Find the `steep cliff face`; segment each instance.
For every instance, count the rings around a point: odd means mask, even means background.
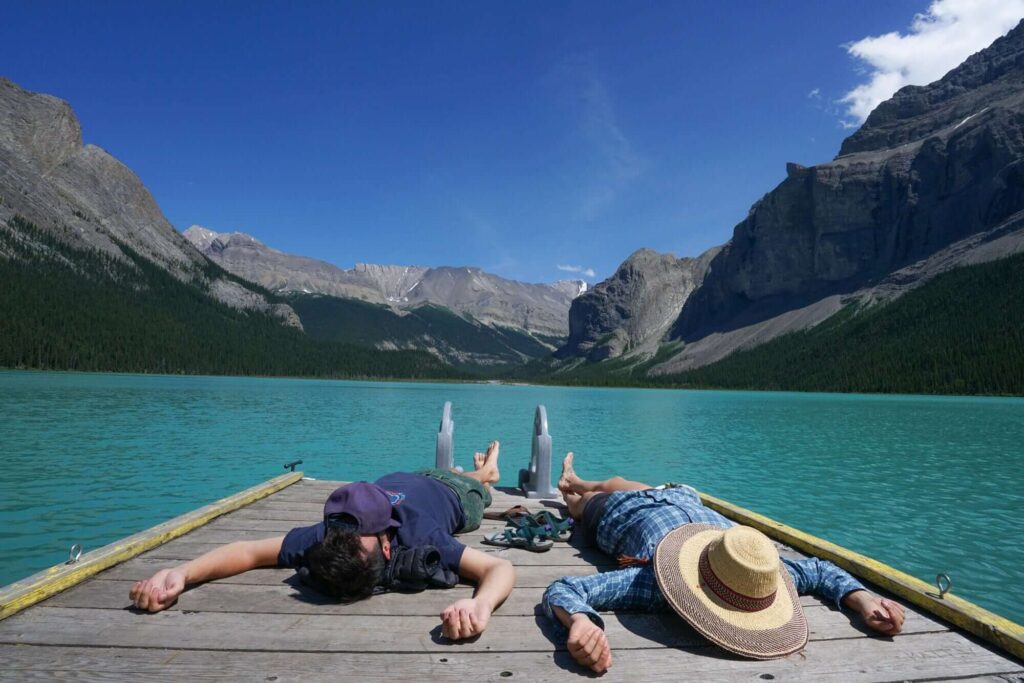
[[[860,152],[887,149],[925,138],[978,113],[981,109],[999,103],[1008,106],[1021,96],[1021,25],[1006,36],[995,41],[992,45],[968,58],[965,62],[938,81],[926,86],[906,86],[871,112],[864,125],[843,142],[839,156]]]
[[[83,144],[80,124],[68,104],[57,98],[27,91],[0,77],[0,226],[17,213],[71,246],[90,247],[121,258],[122,244],[183,280],[197,284],[207,293],[237,308],[257,309],[279,314],[287,322],[297,325],[297,319],[287,306],[271,305],[262,295],[237,282],[223,280],[207,272],[208,261],[169,224],[150,193],[131,170],[99,147]]]
[[[638,250],[619,266],[613,275],[573,301],[569,314],[570,338],[558,354],[561,358],[584,357],[592,361],[614,358],[633,350],[653,351],[675,319],[686,300],[703,279],[709,262],[717,253],[717,247],[697,258],[678,258],[670,254],[661,254],[648,249]]]
[[[906,87],[874,111],[862,129],[847,139],[835,161],[807,168],[790,163],[785,180],[752,208],[747,218],[736,227],[732,239],[712,262],[702,286],[688,299],[669,336],[688,341],[762,322],[785,312],[835,294],[851,293],[898,269],[922,259],[972,235],[996,228],[1024,206],[1024,23],[937,82],[925,87]]]
[[[397,309],[411,309],[424,304],[439,305],[461,314],[468,314],[480,322],[518,329],[533,334],[563,338],[567,333],[567,316],[571,300],[587,286],[581,281],[560,281],[552,285],[523,283],[502,278],[473,267],[426,267],[357,263],[353,269],[346,270],[325,262],[285,253],[271,248],[245,233],[218,233],[199,226],[191,226],[184,235],[204,254],[231,272],[275,291],[320,294],[384,304]]]

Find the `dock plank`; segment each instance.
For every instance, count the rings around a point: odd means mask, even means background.
[[[548,551],[539,553],[526,552],[519,550],[498,549],[478,543],[467,543],[471,547],[477,547],[485,552],[494,554],[499,557],[510,559],[516,564],[526,566],[549,565],[579,565],[591,564],[596,566],[615,567],[615,560],[595,550],[588,549],[582,550],[569,546],[557,545]],[[140,557],[174,560],[188,560],[222,546],[225,542],[193,542],[186,537],[166,544],[146,553]]]
[[[198,611],[277,612],[359,614],[434,615],[454,600],[472,595],[475,586],[462,583],[448,590],[431,590],[415,595],[391,593],[378,595],[352,604],[343,605],[301,586],[292,573],[261,583],[239,583],[223,580],[191,588],[170,609]],[[128,593],[135,580],[99,578],[88,585],[78,586],[54,597],[47,605],[53,606],[121,609],[129,606]],[[514,592],[498,611],[503,615],[533,615],[549,582],[544,577],[539,581],[521,577]],[[801,596],[801,604],[807,607],[826,605],[821,599],[813,596]],[[946,627],[925,614],[919,617],[932,621],[931,631]]]
[[[545,587],[558,578],[564,576],[584,576],[596,573],[600,570],[614,569],[615,566],[597,567],[585,564],[553,565],[517,566],[517,587]],[[119,579],[135,581],[149,577],[158,570],[175,566],[177,560],[140,557],[112,568],[97,576],[98,579]],[[218,584],[226,583],[259,585],[283,583],[294,577],[295,573],[292,569],[265,568],[255,570],[239,575],[218,580]]]
[[[590,574],[615,569],[614,560],[596,551],[560,544],[546,554],[494,549],[480,543],[484,534],[504,527],[502,522],[486,521],[481,529],[460,537],[468,545],[509,558],[516,566],[518,583],[510,599],[496,612],[486,633],[472,641],[451,644],[440,635],[438,613],[450,602],[473,593],[470,585],[409,595],[385,594],[347,606],[334,603],[299,585],[290,569],[261,569],[187,590],[170,610],[152,615],[130,610],[127,592],[134,581],[231,541],[278,535],[320,519],[324,498],[342,482],[303,480],[269,497],[221,517],[206,526],[119,565],[0,624],[0,680],[46,680],[57,677],[85,680],[364,680],[553,681],[581,673],[539,608],[545,586],[560,576]],[[909,609],[904,633],[894,639],[865,635],[841,612],[811,596],[802,597],[812,634],[806,651],[782,660],[758,662],[733,657],[707,643],[674,614],[605,613],[616,665],[602,680],[800,680],[845,681],[974,679],[991,683],[1024,679],[1023,665],[916,609]],[[497,492],[492,509],[502,510],[519,503],[537,509],[556,509],[550,501],[525,500],[504,490]],[[802,557],[798,552],[782,547],[784,556]]]
[[[19,614],[0,624],[0,642],[59,645],[160,647],[170,643],[187,648],[297,651],[421,652],[447,648],[452,644],[441,637],[438,616],[354,615],[328,614],[325,609],[300,613],[260,613],[260,619],[239,620],[238,614],[207,611],[167,611],[156,614],[140,614],[132,610],[52,607],[39,605],[30,619]],[[666,647],[695,647],[706,642],[673,613],[646,614],[622,612],[604,615],[607,636],[616,649],[646,648],[656,644]],[[460,649],[476,651],[544,651],[552,648],[550,622],[540,615],[506,616],[499,612],[493,616],[484,637],[455,644]],[[824,606],[807,608],[812,641],[862,636],[851,626],[849,618]],[[935,632],[926,625],[908,618],[908,635],[916,624],[923,627],[921,632]]]
[[[473,653],[454,647],[441,652],[393,654],[383,661],[365,653],[293,653],[190,650],[167,647],[148,649],[0,645],[0,674],[22,682],[70,678],[86,681],[229,681],[365,681],[426,680],[439,683],[522,680],[551,683],[586,674],[565,652]],[[1019,680],[1022,670],[991,651],[951,633],[924,634],[888,641],[870,638],[813,642],[804,652],[781,660],[759,662],[728,657],[710,646],[686,650],[656,648],[615,651],[613,668],[600,679],[606,682],[691,679],[715,683],[740,680],[817,681],[833,683],[893,680],[926,681],[984,674],[1003,683]]]
[[[435,617],[452,602],[472,594],[472,586],[460,586],[450,590],[431,590],[413,596],[398,594],[383,594],[349,605],[339,604],[315,592],[293,583],[270,586],[233,585],[216,582],[195,588],[183,594],[173,609],[189,612],[219,612],[333,615],[387,616],[424,616]],[[48,606],[103,609],[125,609],[129,607],[128,592],[133,582],[97,580],[86,586],[68,591],[49,602]],[[828,638],[850,635],[850,617],[810,595],[801,598],[813,637]],[[496,612],[496,616],[533,616],[539,612],[544,589],[518,586],[510,597]],[[930,632],[948,630],[945,625],[929,616],[909,609],[903,633]]]

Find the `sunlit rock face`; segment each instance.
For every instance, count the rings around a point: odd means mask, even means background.
[[[622,263],[613,275],[573,301],[569,314],[569,339],[558,355],[563,358],[578,356],[595,361],[617,357],[629,351],[657,344],[672,324],[689,295],[700,285],[710,261],[718,251],[717,247],[698,258],[680,258],[646,249],[638,250]]]
[[[183,233],[201,252],[231,272],[274,291],[293,293],[322,294],[389,305],[397,309],[411,308],[427,303],[443,306],[459,313],[465,313],[486,324],[494,324],[538,334],[564,338],[568,330],[568,311],[573,298],[586,289],[585,282],[565,280],[550,284],[530,284],[502,278],[475,267],[428,267],[358,263],[351,269],[343,269],[323,261],[281,252],[244,233],[218,233],[200,226],[192,226]]]
[[[787,332],[816,325],[853,300],[872,302],[889,299],[952,267],[994,259],[1020,248],[1024,239],[1024,169],[1024,23],[938,81],[925,87],[906,87],[875,109],[861,129],[847,138],[835,160],[810,167],[787,163],[785,179],[755,204],[724,246],[691,260],[641,249],[627,259],[612,276],[572,302],[569,319],[569,340],[557,353],[563,361],[633,358],[636,363],[665,351],[648,371],[654,374],[676,372],[718,360],[734,351],[755,346]]]
[[[747,218],[736,227],[732,238],[712,263],[702,286],[688,299],[669,336],[687,340],[757,322],[829,294],[849,292],[972,235],[995,228],[1024,207],[1024,26],[1020,26],[930,86],[903,88],[870,115],[863,127],[844,142],[839,156],[830,162],[806,168],[790,163],[785,180],[753,206]]]
[[[79,248],[90,247],[120,258],[124,249],[130,249],[184,281],[194,282],[210,295],[234,307],[269,311],[287,324],[298,326],[298,319],[287,305],[269,303],[263,295],[239,283],[226,281],[207,271],[208,262],[166,219],[153,197],[133,171],[98,146],[83,143],[81,125],[68,103],[53,96],[26,91],[7,79],[0,78],[0,229],[17,213],[54,237]]]

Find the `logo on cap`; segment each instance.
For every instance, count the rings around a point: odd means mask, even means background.
[[[324,506],[324,521],[327,526],[366,535],[378,533],[394,527],[399,527],[400,523],[392,517],[392,496],[379,486],[366,482],[357,482],[337,488],[329,497]]]

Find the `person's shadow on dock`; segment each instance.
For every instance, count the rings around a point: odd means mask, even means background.
[[[337,600],[318,591],[314,588],[303,583],[298,574],[296,572],[281,582],[289,586],[295,591],[290,596],[293,600],[313,605],[335,605],[339,604]]]

